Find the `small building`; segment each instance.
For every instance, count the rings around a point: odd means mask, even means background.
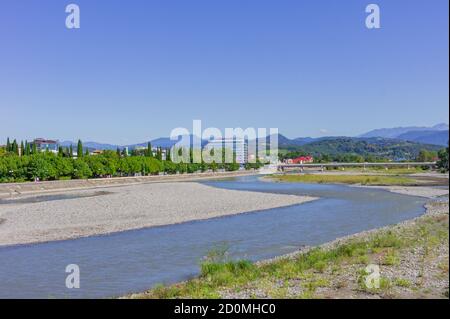
[[[95,150],[90,153],[92,155],[99,155],[103,154],[104,151],[102,150]]]
[[[287,164],[300,164],[313,163],[313,160],[314,162],[313,156],[301,156],[299,157],[287,160]]]
[[[36,138],[31,144],[32,146],[35,145],[38,152],[51,151],[49,152],[57,153],[58,151],[58,141],[56,140],[52,140],[40,138]]]

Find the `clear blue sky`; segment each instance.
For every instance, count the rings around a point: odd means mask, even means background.
[[[0,8],[0,143],[8,136],[20,139],[39,137],[118,143],[124,144],[144,141],[169,134],[173,127],[191,127],[193,119],[202,119],[204,126],[229,127],[277,127],[287,137],[333,135],[356,135],[374,128],[413,125],[430,125],[448,121],[449,86],[448,0],[421,1],[299,0],[142,0],[118,1],[66,0],[1,0]],[[81,30],[65,29],[65,6],[73,1],[81,8]],[[381,30],[370,30],[365,27],[365,6],[370,3],[378,3],[381,9]]]

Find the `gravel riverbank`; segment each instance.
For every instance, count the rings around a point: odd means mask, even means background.
[[[150,183],[91,190],[84,190],[29,197],[21,197],[0,201],[0,245],[7,245],[31,243],[59,240],[116,232],[133,229],[171,224],[286,206],[292,205],[314,200],[312,197],[274,194],[220,189],[193,182],[166,182],[164,183]]]
[[[351,185],[357,187],[362,187],[377,188],[386,190],[395,193],[406,195],[422,197],[429,198],[435,198],[443,196],[449,195],[449,189],[421,186],[377,186]]]

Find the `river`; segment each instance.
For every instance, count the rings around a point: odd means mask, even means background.
[[[305,245],[315,245],[327,242],[339,237],[395,223],[416,217],[424,213],[426,199],[391,193],[380,189],[361,188],[337,185],[264,182],[253,176],[204,182],[208,185],[230,189],[315,196],[321,199],[299,205],[172,225],[135,230],[71,240],[18,246],[0,247],[0,298],[108,298],[143,291],[159,283],[167,284],[184,280],[198,274],[200,262],[209,251],[218,247],[228,247],[229,258],[243,258],[255,261],[292,252]],[[68,264],[77,264],[80,269],[80,289],[67,289],[65,283],[67,274],[64,270]]]

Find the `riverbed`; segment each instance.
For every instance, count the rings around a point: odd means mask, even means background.
[[[316,199],[311,197],[285,194],[264,194],[260,192],[245,192],[208,186],[203,184],[190,182],[168,182],[164,183],[152,183],[103,188],[98,188],[94,190],[67,191],[63,193],[57,193],[0,200],[0,219],[4,222],[0,223],[0,246],[7,245],[31,243],[70,239],[149,227],[166,225],[266,209],[275,208],[297,204]]]
[[[255,261],[293,252],[306,245],[318,245],[351,234],[396,223],[419,216],[424,213],[425,198],[396,194],[380,189],[350,187],[343,185],[332,185],[260,182],[256,177],[241,177],[227,180],[203,182],[208,186],[224,189],[317,197],[321,199],[303,204],[185,223],[127,231],[113,234],[62,241],[0,248],[0,298],[108,298],[146,290],[159,283],[167,284],[184,280],[198,274],[199,264],[208,252],[218,247],[227,247],[229,258],[243,258]],[[80,269],[80,289],[68,289],[65,285],[66,276],[65,269],[68,264],[77,264]]]

